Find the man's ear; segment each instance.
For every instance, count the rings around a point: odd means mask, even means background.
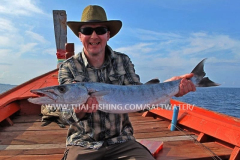
[[[82,42],[81,37],[81,32],[78,32],[78,36],[81,42]]]
[[[110,38],[110,31],[108,31],[107,34],[107,40],[111,39]]]

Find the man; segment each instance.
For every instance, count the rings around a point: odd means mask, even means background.
[[[107,41],[118,33],[122,25],[122,21],[116,20],[108,21],[104,10],[101,6],[91,5],[85,8],[80,22],[67,22],[68,25],[74,33],[79,38],[83,45],[83,50],[82,52],[67,60],[59,67],[59,83],[63,84],[79,82],[98,82],[122,85],[134,85],[141,84],[140,81],[139,76],[135,73],[134,66],[127,55],[113,51],[107,44]],[[133,129],[128,114],[115,114],[102,112],[97,110],[96,106],[98,103],[93,96],[86,101],[87,108],[76,108],[67,112],[63,112],[63,117],[71,124],[68,133],[66,142],[67,149],[63,158],[69,160],[86,159],[90,160],[95,159],[125,159],[150,160],[154,159],[148,150],[143,146],[137,142],[133,136]],[[193,74],[188,74],[178,77],[174,77],[168,80],[175,80],[181,78],[183,78],[180,85],[180,91],[176,96],[181,96],[191,91],[195,91],[194,85],[185,78],[191,78]]]

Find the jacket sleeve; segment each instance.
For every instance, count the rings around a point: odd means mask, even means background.
[[[66,63],[62,63],[59,68],[58,79],[58,81],[60,85],[63,84],[68,84],[73,83],[74,79],[73,75],[70,70],[69,67],[69,63],[65,62]]]
[[[59,68],[58,79],[60,85],[63,84],[70,84],[74,82],[74,77],[72,73],[69,68],[70,63],[64,62],[66,63],[61,64]],[[67,123],[71,125],[72,124],[76,122],[80,121],[80,120],[76,115],[74,111],[71,107],[63,109],[62,110],[60,115],[62,120]],[[69,105],[71,104],[66,104]]]
[[[124,77],[124,85],[138,85],[143,84],[140,82],[140,78],[139,75],[135,73],[134,64],[133,64],[128,56],[124,56],[123,59],[123,65],[126,73]]]

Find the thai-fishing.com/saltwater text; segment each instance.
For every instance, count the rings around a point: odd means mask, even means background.
[[[127,110],[131,111],[150,110],[154,109],[157,110],[173,110],[175,106],[177,106],[179,110],[188,110],[192,111],[193,110],[195,105],[185,104],[146,104],[107,104],[94,104],[90,106],[86,105],[72,104],[48,104],[47,106],[52,110],[60,109],[64,110],[71,109],[75,109],[73,108],[80,110],[87,110],[91,108],[91,110],[97,109],[98,110],[110,110],[108,111],[115,110]]]

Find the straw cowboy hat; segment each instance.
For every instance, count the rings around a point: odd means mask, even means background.
[[[81,21],[68,21],[67,24],[77,37],[79,37],[79,28],[84,25],[89,24],[101,24],[107,26],[107,27],[110,32],[110,38],[114,36],[118,33],[122,26],[122,22],[119,20],[109,20],[108,22],[107,17],[105,11],[102,7],[95,5],[89,5],[84,9],[82,14]]]

